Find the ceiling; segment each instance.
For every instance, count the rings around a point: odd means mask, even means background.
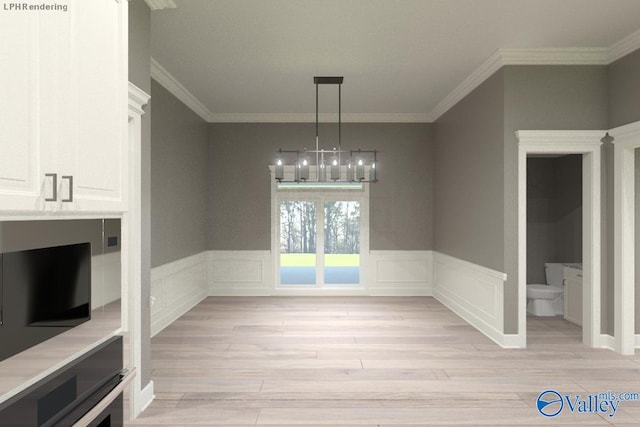
[[[200,102],[212,121],[243,121],[242,117],[275,121],[279,118],[313,117],[315,109],[315,89],[312,78],[317,75],[344,76],[342,88],[342,111],[344,115],[363,116],[433,118],[433,111],[453,90],[500,48],[608,48],[640,29],[640,0],[631,0],[175,0],[177,8],[152,11],[151,51],[153,59]],[[331,84],[320,87],[320,113],[337,111],[337,88]]]

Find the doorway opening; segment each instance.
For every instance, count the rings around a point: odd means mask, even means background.
[[[527,233],[527,157],[533,154],[551,155],[566,154],[580,154],[582,165],[582,278],[582,342],[589,347],[602,347],[601,322],[601,271],[600,267],[601,245],[601,143],[605,131],[519,131],[515,133],[519,139],[518,152],[518,325],[518,341],[520,347],[526,347],[527,341],[527,242],[529,237]]]
[[[582,315],[582,248],[583,244],[582,227],[582,154],[528,154],[527,159],[527,317],[528,332],[535,334],[535,340],[539,342],[550,342],[558,332],[568,339],[575,338],[581,341]]]

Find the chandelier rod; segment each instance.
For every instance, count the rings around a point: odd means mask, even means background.
[[[338,135],[339,133],[338,144],[339,153],[338,156],[339,160],[338,161],[340,165],[341,163],[341,154],[342,150],[341,143],[341,84],[342,86],[341,82],[338,86],[339,94],[338,92],[339,104],[339,114],[338,121],[339,119]]]
[[[318,103],[318,83],[316,80],[315,84],[316,88],[316,142],[316,165],[319,165],[319,152],[318,154],[319,146],[319,123],[318,108],[319,110]]]

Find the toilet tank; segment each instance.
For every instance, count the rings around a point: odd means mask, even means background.
[[[548,285],[559,287],[563,287],[563,281],[564,267],[562,263],[545,263],[545,269],[546,281]]]

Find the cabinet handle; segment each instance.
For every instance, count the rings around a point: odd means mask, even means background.
[[[69,184],[69,196],[67,199],[63,199],[60,201],[65,202],[73,202],[73,176],[61,176],[62,180],[63,180],[67,179]]]
[[[45,201],[56,201],[57,199],[57,174],[53,173],[48,173],[44,175],[46,176],[44,177],[51,177],[52,179],[52,197],[50,198],[45,198]]]

